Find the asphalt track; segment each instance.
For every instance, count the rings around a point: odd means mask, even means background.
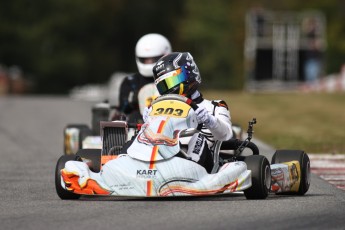
[[[91,119],[90,110],[92,103],[86,102],[74,101],[66,97],[0,97],[0,208],[0,229],[101,229],[148,229],[152,230],[161,229],[277,229],[345,229],[345,192],[328,183],[317,176],[313,175],[310,189],[305,196],[283,196],[271,195],[265,200],[246,200],[242,194],[237,194],[225,196],[190,198],[148,199],[125,199],[85,197],[76,201],[66,201],[60,200],[55,191],[54,180],[54,173],[56,161],[62,153],[62,133],[64,126],[68,123],[90,123]],[[273,150],[266,146],[261,146],[261,153],[271,158]]]

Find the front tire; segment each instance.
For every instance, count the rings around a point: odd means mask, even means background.
[[[56,191],[59,197],[63,200],[74,200],[79,199],[81,195],[70,192],[63,188],[61,182],[61,169],[65,168],[65,164],[67,161],[74,160],[80,160],[80,158],[79,156],[71,155],[64,155],[60,157],[57,163],[55,171],[55,183]]]
[[[301,173],[300,184],[299,190],[296,192],[280,193],[282,194],[286,194],[303,195],[309,190],[310,184],[310,160],[308,156],[304,151],[300,150],[277,150],[274,154],[272,158],[272,164],[276,164],[286,162],[294,161],[298,161],[300,165],[301,169]]]
[[[269,162],[266,157],[259,155],[250,155],[252,156],[247,156],[244,161],[247,165],[247,169],[252,171],[251,172],[252,182],[252,186],[244,191],[244,194],[247,199],[266,199],[269,193],[270,188],[271,184],[271,173],[270,166]]]

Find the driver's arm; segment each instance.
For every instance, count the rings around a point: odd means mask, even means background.
[[[230,139],[233,135],[232,131],[232,127],[230,113],[226,104],[224,101],[213,101],[212,104],[198,104],[199,108],[195,110],[196,115],[198,123],[203,123],[206,128],[209,129],[216,140],[225,141]]]
[[[224,141],[228,140],[233,137],[231,118],[230,113],[226,106],[216,106],[215,109],[215,113],[214,117],[216,118],[216,122],[215,123],[212,127],[208,127],[212,134],[216,140]]]

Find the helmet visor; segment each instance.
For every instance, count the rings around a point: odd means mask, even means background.
[[[161,54],[160,56],[152,57],[138,57],[139,62],[143,63],[144,64],[152,64],[157,62],[162,56]]]
[[[155,80],[155,84],[160,94],[162,95],[164,94],[171,89],[183,82],[187,81],[188,79],[188,77],[185,71],[183,71],[180,67],[180,69],[173,71],[167,73]]]

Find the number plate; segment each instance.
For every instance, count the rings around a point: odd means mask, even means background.
[[[179,118],[184,118],[188,116],[189,111],[191,108],[189,105],[180,101],[170,100],[168,101],[162,101],[154,104],[153,107],[152,112],[151,110],[150,116],[167,116]]]

